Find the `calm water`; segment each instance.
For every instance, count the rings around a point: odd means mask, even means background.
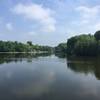
[[[8,54],[0,54],[0,100],[100,100],[100,59],[98,58],[62,58],[62,56],[57,57],[57,56],[52,55],[48,55],[44,54],[43,56],[41,55],[26,55],[18,54],[14,55]]]

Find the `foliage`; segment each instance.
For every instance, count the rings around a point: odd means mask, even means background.
[[[93,56],[97,55],[97,51],[96,53],[97,49],[97,42],[94,36],[89,34],[90,35],[81,35],[73,37],[68,40],[67,45],[68,49],[67,47],[67,53],[72,55],[85,56]]]
[[[54,48],[47,46],[33,45],[31,41],[28,41],[27,44],[22,43],[15,41],[16,42],[6,41],[0,41],[0,52],[52,52],[52,49]]]
[[[59,44],[56,48],[55,46],[55,52],[58,53],[56,52],[64,53],[68,55],[84,56],[95,56],[100,55],[100,31],[97,31],[94,35],[88,34],[87,35],[85,34],[80,35],[72,37],[68,39],[67,43],[63,43]]]
[[[27,41],[27,44],[31,46],[32,46],[32,41]]]
[[[58,53],[56,52],[60,53],[59,52],[65,53],[67,48],[67,44],[65,43],[61,43],[56,47],[55,48],[55,52]]]
[[[98,42],[99,39],[100,41],[100,31],[96,31],[98,32],[95,32],[94,36]]]

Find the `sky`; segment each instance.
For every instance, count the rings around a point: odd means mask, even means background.
[[[34,45],[35,44],[46,45],[55,46],[59,44],[59,43],[66,42],[68,38],[69,38],[76,35],[83,34],[93,34],[98,30],[100,29],[100,0],[0,0],[0,40],[9,41],[7,40],[13,41],[17,41],[25,43],[28,41],[32,41]]]

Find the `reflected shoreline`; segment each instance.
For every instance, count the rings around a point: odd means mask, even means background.
[[[50,53],[0,53],[0,64],[14,62],[19,62],[20,61],[21,62],[26,58],[28,62],[31,62],[32,60],[32,58],[36,58],[41,57],[49,56],[52,54]]]
[[[55,54],[55,56],[61,59],[64,58],[62,59],[66,59],[67,68],[68,68],[74,72],[77,73],[81,74],[80,73],[86,74],[86,75],[90,73],[90,74],[94,74],[97,79],[100,80],[100,66],[99,68],[100,64],[100,57],[87,57],[89,58],[85,57],[72,57],[71,55],[71,57],[61,54]],[[26,61],[30,63],[31,61],[32,63],[33,58],[44,57],[50,56],[53,54],[49,53],[35,53],[37,54],[31,53],[0,53],[0,64],[8,63],[13,62],[18,63],[16,62],[21,62]]]
[[[59,58],[65,58],[66,59],[67,67],[68,68],[74,72],[77,73],[82,74],[82,73],[86,75],[90,74],[88,73],[95,75],[96,79],[99,80],[100,80],[100,57],[83,57],[71,56],[67,56],[63,54],[55,54],[55,56],[57,56]]]

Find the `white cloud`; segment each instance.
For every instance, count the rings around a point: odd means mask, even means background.
[[[89,6],[80,6],[76,8],[76,10],[80,16],[79,16],[77,20],[75,22],[77,23],[75,23],[77,27],[78,26],[83,28],[80,30],[85,31],[87,30],[89,32],[94,32],[98,30],[100,30],[100,22],[99,24],[100,20],[100,5],[96,5],[98,6],[87,7]]]
[[[55,29],[56,20],[52,17],[53,11],[52,10],[48,8],[44,8],[42,5],[34,4],[26,5],[22,4],[18,4],[13,8],[11,9],[13,13],[24,16],[26,19],[35,20],[36,20],[41,24],[42,28],[41,29],[43,28],[43,31],[50,32],[54,32],[56,28]]]
[[[88,7],[84,6],[80,6],[75,9],[78,11],[79,11],[83,18],[93,18],[97,16],[98,16],[98,15],[100,12],[100,6]]]
[[[7,23],[6,26],[7,30],[12,31],[13,29],[12,23]]]

